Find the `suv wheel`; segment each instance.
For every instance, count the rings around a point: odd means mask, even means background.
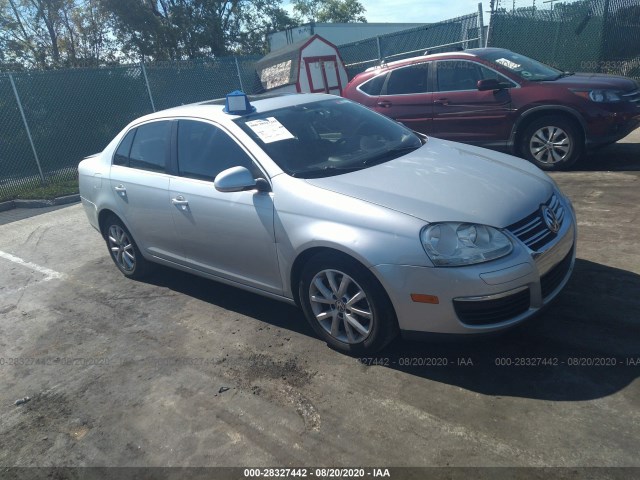
[[[543,170],[564,170],[573,165],[580,156],[583,150],[580,135],[573,123],[560,116],[552,115],[536,119],[524,130],[521,147],[524,157]]]
[[[305,265],[299,285],[299,296],[305,316],[315,331],[330,346],[345,353],[373,353],[379,351],[397,335],[397,322],[395,313],[387,294],[377,280],[367,269],[351,258],[337,255],[320,255],[313,258]]]

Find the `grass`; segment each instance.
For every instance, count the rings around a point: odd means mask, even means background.
[[[45,185],[17,187],[6,192],[0,192],[0,202],[18,199],[45,199],[49,200],[58,197],[79,193],[78,180],[74,179],[52,179]]]

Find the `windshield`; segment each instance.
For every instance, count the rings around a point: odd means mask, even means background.
[[[365,168],[391,160],[418,148],[422,145],[421,139],[409,129],[362,106],[344,99],[335,99],[297,105],[253,115],[244,116],[234,121],[278,164],[281,169],[291,176],[303,178],[315,178],[341,174]]]
[[[525,56],[514,53],[506,50],[494,51],[482,55],[483,58],[503,67],[522,78],[531,81],[546,81],[555,80],[563,76],[563,72],[554,68]]]

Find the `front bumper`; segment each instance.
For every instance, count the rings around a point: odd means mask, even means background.
[[[613,143],[625,137],[640,126],[640,102],[636,101],[609,105],[607,110],[599,111],[599,115],[592,117],[588,123],[588,127],[586,137],[586,145],[588,149],[593,149]]]
[[[483,264],[461,267],[441,268],[400,265],[376,265],[372,270],[382,283],[393,303],[401,330],[406,331],[451,334],[472,334],[493,332],[513,326],[536,314],[559,294],[569,279],[575,263],[575,246],[577,235],[575,217],[571,209],[567,207],[565,220],[554,240],[544,247],[543,251],[534,252],[514,237],[514,251],[505,258]],[[411,294],[422,294],[438,297],[439,303],[419,303],[412,300]]]

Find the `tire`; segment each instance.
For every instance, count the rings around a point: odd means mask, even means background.
[[[126,277],[134,279],[142,279],[151,271],[151,264],[142,255],[132,236],[126,227],[120,219],[114,215],[110,215],[105,221],[103,228],[103,234],[111,257],[117,267]]]
[[[521,151],[525,159],[529,160],[541,169],[549,171],[569,169],[578,159],[582,155],[584,148],[579,130],[574,123],[558,115],[549,115],[537,119],[527,126],[522,137],[521,146]]]
[[[388,296],[378,281],[364,266],[347,256],[322,254],[311,258],[304,267],[299,284],[299,297],[302,308],[308,321],[316,333],[331,347],[342,352],[351,354],[374,353],[382,349],[397,335],[398,329],[396,315]]]

